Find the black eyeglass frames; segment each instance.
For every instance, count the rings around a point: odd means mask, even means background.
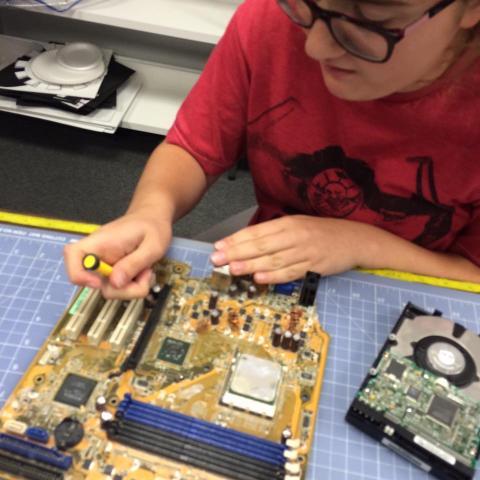
[[[397,43],[401,41],[408,33],[433,17],[455,2],[455,0],[441,0],[429,9],[418,19],[401,29],[386,29],[372,22],[360,20],[345,14],[321,8],[312,0],[277,0],[278,4],[293,22],[305,28],[311,28],[316,21],[321,20],[326,24],[332,36],[341,47],[354,56],[370,62],[379,63],[384,63],[389,60]]]

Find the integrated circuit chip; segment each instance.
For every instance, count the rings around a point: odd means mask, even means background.
[[[420,390],[410,385],[406,393],[408,397],[409,397],[414,400],[418,400],[420,398],[421,392]]]
[[[222,403],[250,412],[266,416],[270,418],[274,416],[279,385],[282,377],[282,368],[280,364],[269,360],[246,354],[242,354],[238,359],[232,371],[228,386],[222,398]]]
[[[178,365],[182,365],[186,357],[190,347],[190,343],[186,342],[170,337],[166,337],[158,354],[158,359],[161,360]]]
[[[401,380],[404,372],[406,368],[406,366],[400,363],[396,360],[392,359],[390,363],[385,372],[388,374],[392,375],[399,380]]]
[[[431,402],[427,414],[432,418],[436,420],[449,427],[451,427],[453,423],[459,407],[457,404],[442,397],[434,396]]]
[[[77,408],[86,404],[88,401],[97,383],[95,380],[74,374],[68,374],[56,395],[54,401],[60,402]]]

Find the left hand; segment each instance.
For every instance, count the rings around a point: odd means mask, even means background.
[[[254,274],[254,280],[258,283],[282,283],[292,281],[303,277],[308,270],[324,275],[339,273],[361,265],[369,249],[369,240],[375,227],[366,224],[340,219],[324,218],[301,215],[288,216],[247,227],[215,243],[216,252],[212,253],[211,260],[217,266],[229,264],[232,275]]]

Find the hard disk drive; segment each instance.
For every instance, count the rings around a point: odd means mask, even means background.
[[[405,308],[360,388],[346,415],[347,421],[424,470],[442,479],[470,479],[474,476],[476,463],[480,452],[480,339],[478,335],[466,329],[461,325],[445,318],[438,312],[431,314],[409,303]]]

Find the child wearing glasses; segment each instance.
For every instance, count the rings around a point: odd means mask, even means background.
[[[99,231],[65,250],[70,280],[99,288],[100,280],[80,267],[84,253],[93,251],[115,266],[110,281],[102,286],[106,296],[137,297],[147,293],[152,264],[162,257],[171,239],[172,222],[188,212],[217,177],[235,164],[241,154],[247,155],[259,206],[249,226],[216,242],[212,260],[215,265],[229,264],[232,274],[252,274],[258,283],[285,282],[302,277],[308,269],[326,276],[356,267],[387,268],[469,281],[480,282],[480,122],[480,69],[476,31],[480,18],[480,0],[246,0],[239,8],[199,80],[184,103],[165,141],[154,151],[144,171],[126,215],[102,227]]]

